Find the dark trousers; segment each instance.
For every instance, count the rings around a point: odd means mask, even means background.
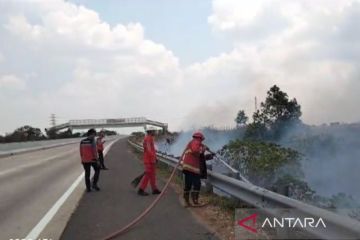
[[[106,168],[104,164],[104,160],[103,151],[98,151],[98,155],[100,163],[100,168]]]
[[[90,178],[91,167],[93,167],[94,171],[95,171],[93,179],[93,185],[97,185],[97,184],[99,177],[100,170],[99,166],[97,162],[85,162],[87,163],[82,163],[85,171],[85,181],[86,187],[87,189],[91,189]]]
[[[190,192],[192,188],[193,190],[193,192],[199,192],[201,187],[201,179],[199,174],[191,173],[193,172],[188,171],[184,170],[186,171],[183,171],[185,177],[185,181],[184,192]]]

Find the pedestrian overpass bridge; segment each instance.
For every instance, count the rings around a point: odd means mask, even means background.
[[[168,124],[156,121],[150,120],[144,117],[139,117],[137,118],[123,118],[101,119],[91,119],[75,120],[71,120],[68,122],[63,124],[57,125],[48,129],[50,131],[58,131],[64,129],[79,129],[100,128],[107,128],[130,127],[142,127],[146,128],[147,125],[163,128],[162,129],[165,133],[168,129]]]

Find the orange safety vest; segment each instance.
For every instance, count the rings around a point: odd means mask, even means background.
[[[98,137],[96,142],[97,150],[99,151],[103,151],[104,149],[104,144],[103,140],[102,142],[103,138]]]
[[[83,139],[80,144],[80,151],[81,161],[84,163],[91,162],[95,161],[98,157],[97,156],[97,152],[96,145],[94,139],[93,139],[85,138],[87,139]]]
[[[201,142],[201,141],[197,139],[193,139],[193,140],[189,142],[181,158],[183,171],[184,170],[189,171],[198,174],[200,174],[200,154],[204,152],[204,146]]]

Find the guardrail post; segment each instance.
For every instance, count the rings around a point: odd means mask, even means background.
[[[203,179],[204,186],[203,191],[204,189],[204,192],[208,193],[212,193],[213,191],[213,185],[212,185],[210,180],[209,179],[205,179],[204,181]],[[212,170],[212,166],[210,163],[208,166],[207,164],[207,169],[210,170]]]
[[[204,192],[208,193],[212,193],[213,191],[213,186],[210,181],[211,180],[205,179],[204,182],[205,186],[204,187]]]

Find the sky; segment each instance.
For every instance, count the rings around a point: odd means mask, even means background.
[[[358,109],[360,86],[359,76],[360,66],[360,0],[259,0],[255,1],[235,0],[187,0],[179,1],[157,0],[67,0],[0,0],[0,111],[1,117],[0,134],[10,132],[16,128],[26,124],[42,128],[49,127],[50,114],[55,113],[59,124],[71,119],[141,117],[168,123],[171,131],[212,125],[219,127],[233,126],[237,111],[243,108],[250,117],[254,109],[254,98],[263,101],[269,88],[275,83],[292,98],[296,98],[302,107],[302,120],[310,125],[332,122],[359,122],[360,116]]]

